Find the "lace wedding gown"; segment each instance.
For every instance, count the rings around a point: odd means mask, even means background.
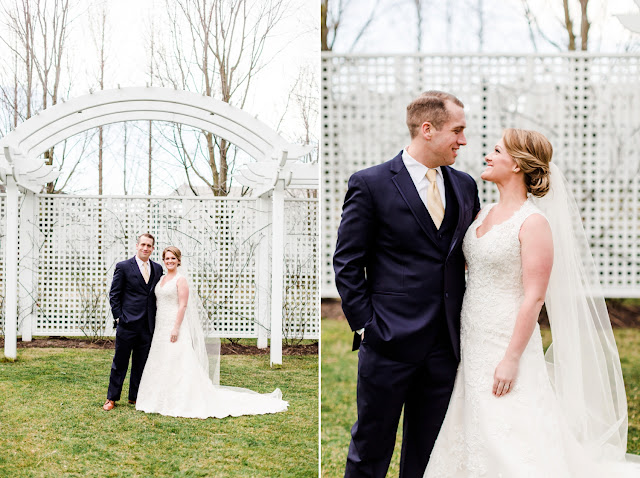
[[[196,418],[204,419],[210,417],[221,418],[229,416],[254,415],[281,412],[287,409],[288,403],[282,400],[281,390],[277,389],[269,394],[260,394],[246,389],[216,386],[211,381],[208,374],[201,365],[191,344],[190,328],[186,326],[187,317],[182,321],[177,342],[171,343],[170,337],[178,311],[177,279],[182,275],[177,275],[162,285],[158,283],[155,288],[157,304],[156,323],[151,347],[141,380],[135,409],[150,413],[157,413],[168,416]]]
[[[530,214],[541,213],[528,199],[510,219],[497,225],[478,238],[476,230],[486,217],[493,205],[484,208],[465,234],[463,248],[469,271],[467,286],[461,313],[461,358],[448,410],[425,472],[426,478],[525,478],[581,478],[640,477],[640,466],[630,463],[603,464],[595,461],[596,451],[584,449],[572,434],[556,399],[547,372],[540,332],[538,324],[521,358],[517,377],[510,392],[499,398],[492,394],[494,370],[503,357],[512,335],[517,315],[524,296],[519,236],[520,226]]]

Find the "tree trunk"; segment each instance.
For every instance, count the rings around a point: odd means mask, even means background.
[[[565,21],[565,26],[568,33],[569,40],[568,49],[570,51],[575,51],[576,49],[575,36],[573,30],[573,23],[570,16],[569,9],[568,0],[563,0],[564,11]]]

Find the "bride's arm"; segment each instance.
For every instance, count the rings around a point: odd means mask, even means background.
[[[522,275],[524,291],[524,298],[519,310],[511,339],[503,358],[496,368],[494,375],[493,394],[499,397],[509,392],[517,375],[520,358],[528,343],[535,328],[545,297],[553,262],[553,243],[550,227],[545,217],[535,213],[525,220],[521,228],[519,236],[521,247]]]
[[[171,333],[171,342],[176,342],[178,338],[179,332],[180,327],[184,319],[185,314],[187,306],[189,295],[189,290],[187,282],[184,277],[179,277],[177,281],[178,297],[179,306],[175,323],[173,329]]]

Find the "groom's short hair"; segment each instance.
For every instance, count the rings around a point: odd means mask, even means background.
[[[152,240],[153,244],[154,247],[155,245],[155,240],[154,236],[149,233],[144,233],[137,237],[137,243],[139,243],[141,238],[144,237],[146,237]]]
[[[449,120],[449,112],[445,103],[449,101],[463,108],[464,104],[456,97],[450,93],[434,90],[430,90],[423,93],[411,102],[407,107],[407,112],[406,121],[412,139],[418,135],[420,128],[424,122],[428,121],[438,130]]]

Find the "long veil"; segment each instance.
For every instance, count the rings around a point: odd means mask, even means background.
[[[551,327],[553,342],[546,353],[550,377],[564,415],[575,436],[594,456],[602,460],[624,460],[627,444],[627,403],[619,356],[598,276],[577,205],[566,180],[556,165],[551,163],[551,188],[548,194],[534,201],[548,218],[553,237],[554,261],[545,301]]]
[[[205,308],[201,298],[193,282],[183,266],[180,273],[187,281],[189,289],[189,294],[184,321],[188,328],[191,339],[193,349],[201,366],[207,373],[210,379],[215,386],[219,386],[220,376],[220,339],[212,334],[211,329],[205,335],[202,324],[210,324],[211,320]]]
[[[280,400],[282,399],[282,392],[278,387],[271,393],[260,393],[246,388],[220,385],[220,339],[216,337],[211,318],[208,313],[193,281],[189,276],[188,267],[184,258],[180,273],[187,281],[189,289],[189,296],[184,321],[188,327],[192,343],[192,347],[202,368],[207,372],[212,383],[217,388],[244,394],[261,395]],[[202,324],[206,324],[207,333],[205,333]]]

